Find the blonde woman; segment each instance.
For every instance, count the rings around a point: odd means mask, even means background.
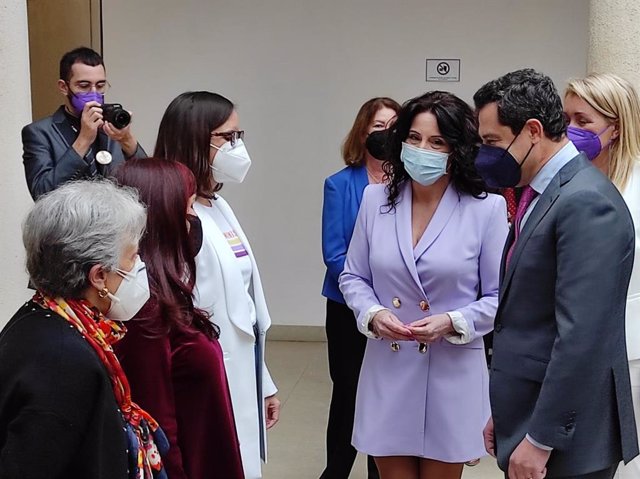
[[[634,267],[629,287],[626,314],[627,351],[631,378],[636,424],[640,431],[640,242],[640,100],[635,88],[627,81],[613,74],[592,74],[584,78],[569,81],[564,100],[564,109],[570,121],[567,135],[580,151],[584,152],[603,173],[608,176],[621,192],[630,211],[635,225],[636,238]],[[640,459],[636,459],[627,465],[619,468],[616,477],[623,479],[640,478]]]

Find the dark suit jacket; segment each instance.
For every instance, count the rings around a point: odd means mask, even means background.
[[[613,184],[592,165],[584,155],[579,155],[562,168],[541,196],[524,225],[507,269],[504,271],[504,257],[513,237],[512,231],[506,245],[503,260],[499,308],[496,316],[490,390],[499,466],[506,471],[511,454],[527,433],[541,443],[554,448],[548,464],[548,477],[580,475],[607,468],[623,459],[628,461],[638,454],[625,341],[625,316],[626,296],[633,262],[634,244],[633,223],[624,201]]]
[[[338,277],[343,271],[348,247],[350,243],[365,187],[368,185],[368,176],[365,166],[349,166],[327,178],[324,185],[324,197],[322,219],[322,243],[323,259],[327,268],[322,291],[323,296],[338,302],[345,303],[338,286]]]
[[[77,136],[73,131],[70,123],[64,112],[64,107],[60,107],[53,115],[25,126],[22,131],[23,151],[23,160],[27,185],[34,201],[38,197],[56,188],[65,182],[89,177],[91,158],[83,158],[73,149],[71,145]],[[126,160],[119,144],[111,139],[104,133],[98,133],[98,139],[99,149],[109,151],[112,156],[112,162],[108,165],[101,165],[96,162],[97,172],[103,176],[109,176],[119,164]],[[143,158],[147,156],[139,144],[133,157]],[[92,156],[97,152],[92,151]]]

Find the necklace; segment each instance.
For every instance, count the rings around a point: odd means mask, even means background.
[[[369,181],[370,184],[380,184],[384,182],[386,174],[382,173],[381,175],[377,175],[372,172],[369,168],[368,165],[366,168]]]

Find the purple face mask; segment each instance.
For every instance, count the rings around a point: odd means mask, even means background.
[[[577,127],[569,126],[567,129],[567,136],[574,144],[578,150],[586,154],[587,157],[592,161],[599,155],[603,148],[600,138],[600,135],[606,131],[611,126],[608,126],[599,133],[595,133],[591,131]]]
[[[95,101],[102,105],[104,102],[104,95],[95,91],[86,92],[74,93],[70,92],[69,95],[70,101],[77,115],[81,116],[84,107],[88,102]]]

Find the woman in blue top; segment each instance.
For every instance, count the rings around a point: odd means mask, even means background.
[[[326,328],[330,374],[333,385],[326,440],[327,454],[327,465],[320,479],[348,479],[357,452],[351,443],[357,385],[367,338],[358,332],[352,311],[346,305],[338,286],[338,277],[342,273],[345,259],[365,187],[370,183],[383,183],[382,158],[384,133],[368,136],[373,132],[385,130],[400,109],[400,105],[390,98],[380,97],[365,102],[360,109],[352,127],[343,144],[342,155],[347,166],[325,180],[322,225],[322,238],[323,258],[327,268],[322,293],[327,298],[326,315]],[[368,459],[369,478],[379,478],[373,458]]]

